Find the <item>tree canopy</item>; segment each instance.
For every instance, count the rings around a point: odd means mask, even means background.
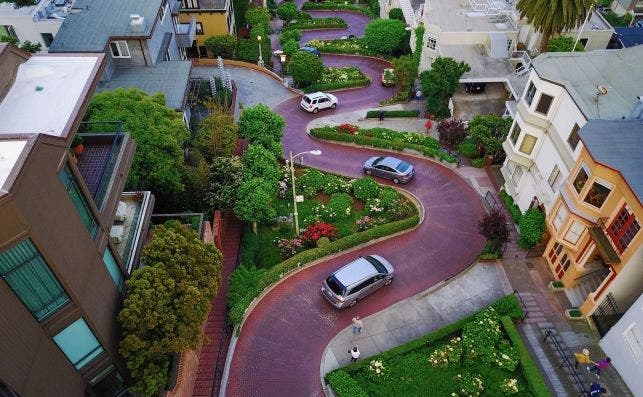
[[[408,95],[412,87],[417,76],[418,66],[411,55],[404,55],[392,61],[395,70],[394,74],[396,83],[399,85],[400,93],[405,93]]]
[[[285,125],[284,117],[274,112],[266,105],[261,103],[254,106],[250,107],[244,109],[240,117],[238,124],[238,132],[240,137],[247,139],[250,144],[258,144],[271,151],[275,150],[275,143],[280,143]],[[277,155],[281,158],[281,152]]]
[[[420,74],[420,79],[423,93],[426,99],[427,107],[427,111],[441,118],[450,117],[450,112],[448,106],[448,100],[457,90],[460,77],[466,72],[470,71],[470,66],[463,62],[458,62],[451,58],[445,57],[439,57],[431,64],[431,69],[425,71]]]
[[[486,155],[496,156],[503,152],[502,143],[505,140],[512,122],[511,118],[503,118],[494,114],[474,116],[469,122],[468,127],[469,136],[475,140],[477,144],[482,146]]]
[[[219,106],[215,103],[209,103],[208,107],[210,111],[207,117],[201,121],[199,128],[199,148],[208,160],[210,160],[215,157],[229,157],[233,155],[236,149],[237,133],[237,127],[234,122],[234,118],[232,114],[225,112],[223,107]]]
[[[574,46],[575,38],[568,36],[560,36],[549,40],[547,48],[547,52],[571,52]],[[584,45],[579,41],[576,45],[575,51],[584,51]]]
[[[211,210],[232,208],[236,202],[238,189],[241,184],[243,167],[240,159],[237,156],[229,158],[219,157],[213,159],[209,176],[208,185],[206,189],[206,200]]]
[[[298,86],[307,86],[319,80],[322,75],[324,66],[322,61],[318,56],[306,51],[296,51],[291,57],[288,66],[288,71],[292,76],[293,79]]]
[[[548,47],[548,42],[551,36],[573,29],[579,26],[583,23],[595,0],[518,0],[516,7],[520,14],[521,19],[527,17],[527,22],[533,26],[538,32],[542,33],[541,42],[539,48],[540,52],[546,52]]]
[[[96,94],[90,102],[86,116],[86,120],[91,122],[100,121],[124,121],[123,131],[129,132],[137,144],[137,148],[127,182],[127,189],[136,190],[151,190],[157,193],[182,191],[183,185],[179,169],[183,162],[183,151],[182,146],[188,135],[187,129],[183,122],[182,115],[166,106],[164,94],[158,93],[151,96],[136,88],[122,89],[117,89]],[[97,124],[91,129],[99,132],[104,126]]]
[[[288,2],[284,2],[276,9],[277,16],[287,24],[298,17],[299,13],[297,6],[293,3]]]
[[[260,178],[264,180],[272,186],[276,186],[281,176],[281,172],[277,161],[273,154],[262,146],[258,145],[250,145],[242,157],[244,179]]]
[[[245,16],[246,22],[253,27],[262,24],[269,25],[270,19],[270,15],[269,11],[265,8],[261,7],[252,7],[247,9]]]
[[[392,54],[401,50],[403,43],[403,41],[407,36],[404,23],[397,19],[377,19],[372,21],[365,27],[364,40],[369,49],[382,54]]]
[[[234,57],[237,41],[236,36],[228,35],[219,35],[208,37],[204,42],[204,44],[209,51],[213,52],[215,57],[219,56],[230,59]]]
[[[257,223],[267,221],[276,217],[276,211],[273,205],[275,187],[271,186],[269,183],[262,179],[256,178],[244,180],[238,190],[238,196],[234,211],[238,218],[245,221],[253,223],[253,230],[256,234]]]

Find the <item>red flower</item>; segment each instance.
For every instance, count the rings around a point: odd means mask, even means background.
[[[308,226],[306,230],[303,231],[301,241],[302,239],[302,243],[309,245],[315,245],[318,240],[323,237],[326,237],[332,240],[338,237],[339,233],[336,227],[330,224],[319,221],[315,223]]]

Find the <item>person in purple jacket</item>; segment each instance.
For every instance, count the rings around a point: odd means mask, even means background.
[[[611,364],[611,360],[610,356],[605,358],[598,361],[600,362],[595,362],[590,366],[586,368],[589,372],[593,372],[598,376],[596,377],[600,377],[601,372],[608,368]]]

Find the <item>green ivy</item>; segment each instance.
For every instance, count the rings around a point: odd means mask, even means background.
[[[505,206],[509,212],[513,219],[514,223],[518,224],[522,216],[522,212],[521,212],[519,207],[515,204],[513,199],[506,191],[502,190],[498,193]]]

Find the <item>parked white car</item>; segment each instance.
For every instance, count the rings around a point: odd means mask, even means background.
[[[328,108],[335,109],[338,104],[338,99],[334,95],[321,92],[315,92],[303,96],[301,101],[300,106],[305,110],[312,113],[316,113],[320,110]]]

